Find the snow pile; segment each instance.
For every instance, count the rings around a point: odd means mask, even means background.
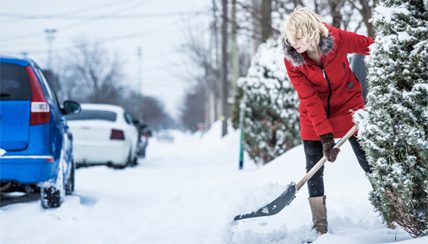
[[[260,169],[245,155],[244,170],[238,170],[239,150],[239,130],[230,129],[227,137],[221,138],[221,126],[218,122],[202,135],[174,132],[174,143],[150,140],[147,150],[147,158],[140,160],[138,167],[115,170],[103,166],[77,169],[76,174],[76,193],[67,197],[61,208],[45,210],[40,205],[40,201],[10,205],[0,208],[0,244],[13,244],[41,243],[46,244],[91,244],[95,243],[110,244],[124,243],[145,244],[205,243],[210,244],[233,243],[252,244],[299,244],[304,240],[313,240],[315,244],[372,243],[396,243],[395,239],[407,244],[427,243],[428,238],[413,239],[401,229],[391,230],[381,223],[367,198],[371,188],[348,143],[343,146],[336,163],[326,163],[325,178],[329,226],[329,233],[318,238],[311,228],[311,218],[306,185],[299,191],[291,204],[274,216],[236,221],[231,221],[236,215],[255,210],[275,199],[291,182],[298,182],[305,174],[303,146],[297,146]]]
[[[0,157],[4,155],[6,152],[5,150],[0,148]]]

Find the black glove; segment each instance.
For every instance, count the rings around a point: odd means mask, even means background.
[[[335,148],[332,147],[335,145],[334,137],[332,133],[327,133],[329,134],[321,135],[320,138],[323,148],[323,153],[327,159],[328,161],[333,162],[336,160],[337,156],[341,149]]]

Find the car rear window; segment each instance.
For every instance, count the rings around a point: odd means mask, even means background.
[[[1,82],[0,84],[1,100],[32,100],[32,90],[31,85],[28,74],[25,68],[19,65],[6,63],[0,63],[0,78]]]
[[[116,121],[117,114],[115,112],[99,110],[82,110],[80,113],[67,115],[65,116],[67,120],[97,120]]]

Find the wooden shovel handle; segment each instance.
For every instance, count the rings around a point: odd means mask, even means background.
[[[327,160],[327,159],[324,155],[317,163],[317,164],[313,166],[311,170],[305,175],[301,181],[297,184],[296,189],[299,190],[300,190],[303,185],[318,171]],[[333,147],[334,148],[339,148],[355,133],[358,129],[356,125],[354,125]]]

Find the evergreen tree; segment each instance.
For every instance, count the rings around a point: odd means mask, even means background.
[[[374,189],[370,196],[371,202],[390,227],[394,228],[399,225],[414,237],[428,235],[428,20],[427,11],[422,0],[380,0],[378,5],[375,9],[372,21],[376,34],[375,44],[371,46],[371,53],[368,64],[368,72],[369,90],[366,107],[367,117],[357,120],[360,129],[359,140],[366,154],[373,171],[369,176]]]
[[[299,102],[296,92],[289,80],[283,62],[283,53],[282,46],[276,41],[270,39],[265,43],[261,45],[253,59],[247,75],[238,80],[238,85],[242,92],[242,97],[240,109],[243,111],[244,123],[245,148],[251,157],[259,164],[264,164],[279,156],[289,149],[301,143],[298,106]]]

